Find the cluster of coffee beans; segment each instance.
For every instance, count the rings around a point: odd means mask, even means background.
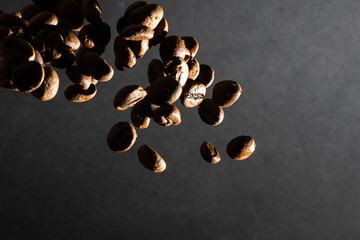
[[[66,89],[65,94],[66,98],[73,102],[84,102],[95,96],[97,90],[96,83],[109,81],[113,75],[113,68],[100,56],[111,38],[110,27],[103,21],[101,10],[96,0],[33,0],[33,3],[26,6],[20,11],[11,14],[7,13],[0,13],[0,54],[2,58],[0,62],[0,86],[14,91],[31,92],[33,96],[43,101],[48,101],[56,96],[59,86],[59,78],[53,67],[66,70],[67,77],[74,83]],[[90,23],[84,26],[85,19]],[[79,32],[78,37],[74,32]],[[75,61],[77,65],[73,65]]]
[[[167,20],[163,18],[164,12],[162,7],[156,4],[152,4],[142,1],[136,1],[127,8],[123,16],[118,19],[116,29],[119,34],[116,38],[114,44],[114,51],[116,59],[115,62],[115,67],[121,71],[127,68],[132,68],[136,63],[137,59],[143,57],[149,48],[161,42],[167,34],[168,30],[168,25]]]

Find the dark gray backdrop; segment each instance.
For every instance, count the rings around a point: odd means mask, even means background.
[[[129,111],[119,112],[112,107],[113,95],[122,87],[129,84],[147,85],[146,69],[150,59],[159,58],[158,47],[152,48],[133,70],[117,71],[110,83],[98,83],[98,93],[93,100],[82,104],[69,103],[62,94],[70,82],[60,69],[61,87],[55,100],[43,103],[29,95],[0,89],[0,221],[0,239],[129,239],[360,239],[359,136],[358,120],[360,116],[359,78],[360,72],[360,3],[356,0],[303,0],[177,1],[156,1],[164,8],[169,24],[169,35],[193,35],[201,43],[197,57],[199,61],[210,65],[215,69],[216,81],[231,79],[238,81],[243,87],[243,94],[234,106],[225,110],[225,120],[219,127],[211,127],[202,123],[195,110],[181,107],[183,123],[179,126],[165,128],[152,123],[150,129],[138,130],[138,140],[131,150],[122,154],[113,153],[106,144],[106,136],[112,125],[119,121],[129,121]],[[257,143],[256,152],[246,161],[234,161],[227,156],[225,150],[227,141],[238,135],[252,135]],[[105,21],[112,26],[112,39],[103,57],[114,66],[113,40],[117,34],[115,30],[116,21],[132,1],[104,1],[100,1]],[[137,161],[136,149],[143,144],[150,144],[166,159],[169,168],[162,174],[152,174]],[[214,143],[220,151],[223,160],[218,164],[210,166],[200,158],[199,147],[204,139]],[[12,13],[31,1],[1,1],[1,10]]]

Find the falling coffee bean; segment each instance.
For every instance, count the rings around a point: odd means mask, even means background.
[[[63,39],[63,44],[68,48],[70,48],[74,51],[80,48],[81,43],[77,36],[72,32],[64,28],[61,28],[56,31],[61,35]]]
[[[227,147],[226,151],[229,156],[230,157],[235,160],[243,160],[249,157],[255,150],[256,145],[254,140],[252,137],[248,136],[238,136],[231,140],[227,145]]]
[[[146,99],[143,99],[135,104],[131,110],[131,112],[130,116],[132,121],[135,126],[141,129],[147,128],[149,126],[151,119],[152,114],[152,110],[150,102]]]
[[[121,153],[126,151],[130,149],[136,141],[137,135],[135,128],[129,123],[127,122],[120,122],[113,125],[113,126],[110,130],[107,137],[107,143],[111,150]]]
[[[180,37],[176,36],[172,35],[174,36],[169,36],[164,39],[160,44],[160,50],[159,48],[161,58],[164,62],[171,58],[172,57],[176,56],[185,59],[190,56],[189,50],[186,48],[185,43]]]
[[[15,86],[19,91],[26,92],[31,92],[38,88],[42,83],[43,82],[45,73],[44,74],[44,69],[38,62],[34,61],[28,61],[30,62],[25,62],[17,66],[13,73],[12,78],[12,80]]]
[[[85,19],[92,24],[101,24],[103,21],[102,12],[100,7],[97,1],[95,0],[82,0],[81,3],[81,7],[83,11]]]
[[[155,29],[163,17],[164,13],[163,8],[160,6],[156,4],[148,4],[146,5],[137,7],[129,12],[127,18],[130,23],[135,24],[140,24],[148,27],[151,29]]]
[[[180,96],[182,91],[182,88],[179,82],[169,76],[165,77],[163,77],[157,80],[149,87],[148,96],[150,102],[156,105],[160,105],[171,104],[175,102]]]
[[[44,67],[44,72],[45,74],[44,79],[40,87],[33,91],[32,94],[35,97],[41,100],[42,101],[47,101],[53,99],[56,95],[58,91],[59,87],[59,79],[58,75],[55,70],[49,67]]]
[[[221,159],[220,155],[217,149],[209,142],[204,142],[201,144],[200,151],[201,155],[203,159],[209,163],[213,164],[218,163]]]
[[[89,101],[90,100],[96,95],[97,91],[97,89],[95,85],[93,84],[91,84],[89,88],[85,90],[83,88],[81,85],[72,85],[68,87],[65,91],[65,96],[69,101],[78,103],[83,102]]]
[[[119,18],[117,22],[116,29],[119,35],[121,33],[123,29],[129,25],[130,25],[127,20],[124,16],[123,16]]]
[[[183,40],[184,40],[186,48],[188,49],[190,53],[190,57],[194,58],[197,53],[199,48],[199,44],[195,38],[191,36],[184,36],[180,38]]]
[[[204,99],[199,106],[198,111],[198,113],[200,117],[203,122],[213,126],[217,126],[218,125],[223,121],[224,117],[224,113],[222,107],[218,106],[212,99]]]
[[[146,26],[139,24],[136,25],[130,25],[124,28],[121,33],[125,40],[137,41],[142,40],[148,40],[154,37],[154,31],[150,28]]]
[[[147,94],[147,93],[141,86],[137,85],[130,85],[122,88],[118,91],[114,98],[113,104],[116,109],[122,111],[134,106],[137,102],[141,101]]]
[[[206,94],[206,90],[205,86],[202,83],[194,82],[193,81],[188,83],[184,86],[182,93],[180,97],[181,102],[185,107],[189,108],[197,106],[202,102]]]
[[[116,57],[117,63],[116,68],[120,70],[123,69],[128,68],[132,68],[136,63],[136,57],[134,53],[130,48],[127,41],[123,38],[124,37],[120,35],[115,39],[114,46],[114,52]]]
[[[181,122],[181,115],[179,110],[176,106],[168,104],[167,105],[163,105],[156,109],[153,113],[153,118],[155,122],[165,127],[173,125],[179,125]]]
[[[173,57],[168,60],[168,61],[163,64],[165,64],[164,69],[164,73],[169,76],[172,76],[175,80],[179,82],[181,86],[184,86],[187,81],[189,74],[189,69],[187,64],[185,60],[179,57]]]
[[[68,67],[65,72],[69,79],[74,83],[81,86],[83,90],[87,90],[93,82],[93,80],[91,76],[84,73],[84,72],[78,65],[75,65]]]
[[[133,51],[137,59],[143,57],[149,48],[149,40],[143,40],[139,41],[128,41],[130,49]]]
[[[88,48],[102,48],[106,46],[109,42],[111,38],[111,33],[110,26],[104,22],[103,23],[96,25],[92,24],[86,25],[83,27],[79,33],[78,37],[82,45]]]
[[[152,59],[148,66],[147,74],[149,83],[152,84],[158,79],[166,76],[164,72],[164,66],[163,62],[157,59]]]
[[[83,55],[80,66],[81,67],[86,70],[86,72],[92,76],[92,77],[100,82],[105,82],[110,80],[113,76],[114,72],[112,68],[99,54],[91,52],[88,52]]]
[[[153,38],[149,40],[150,46],[153,46],[159,44],[166,36],[168,32],[168,23],[166,19],[164,18],[159,22],[158,26],[154,29],[154,36]]]
[[[39,13],[43,11],[44,11],[44,6],[40,4],[34,3],[27,5],[21,10],[22,19],[24,19],[28,21],[34,16]]]
[[[51,62],[51,65],[57,68],[64,69],[69,67],[72,66],[75,61],[75,53],[69,48],[65,48],[62,53],[60,58]]]
[[[189,69],[189,73],[188,78],[192,80],[194,80],[198,77],[200,70],[200,65],[197,59],[193,57],[191,57],[187,62],[188,67]]]
[[[207,88],[212,84],[214,80],[215,74],[214,70],[208,65],[204,64],[201,64],[200,67],[200,71],[198,76],[196,79],[196,81],[201,83],[205,85],[206,89]]]
[[[30,43],[16,36],[11,35],[9,36],[4,38],[0,43],[0,56],[1,56],[7,59],[11,62],[17,64],[17,63],[21,63],[27,61],[33,61],[35,58],[35,51],[33,47],[32,47]]]
[[[143,166],[153,172],[158,173],[163,172],[166,168],[166,163],[164,159],[152,148],[148,145],[144,145],[140,146],[137,152],[139,161],[140,161]]]
[[[128,18],[128,17],[130,13],[131,12],[137,8],[147,5],[148,3],[144,1],[136,1],[134,2],[128,6],[124,13],[124,18]]]
[[[52,12],[48,11],[45,11],[41,12],[32,17],[29,21],[29,29],[32,35],[35,36],[40,30],[45,29],[50,29],[54,26],[58,24],[59,20],[57,16]]]
[[[229,107],[233,105],[237,100],[240,96],[242,91],[241,85],[236,82],[231,80],[226,80],[218,82],[215,86],[214,86],[212,94],[212,99],[220,106],[225,107]]]
[[[56,13],[59,18],[59,25],[68,29],[79,30],[83,25],[84,19],[84,15],[80,4],[75,0],[60,0],[56,7]]]

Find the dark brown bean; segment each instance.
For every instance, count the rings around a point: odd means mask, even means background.
[[[166,76],[163,70],[164,70],[164,66],[163,62],[157,59],[153,59],[149,64],[148,66],[147,75],[149,83],[151,84],[161,77],[165,77]]]
[[[163,17],[164,13],[163,8],[160,6],[156,4],[146,4],[148,5],[141,6],[136,8],[129,12],[128,16],[127,17],[128,21],[133,24],[140,24],[148,27],[152,29],[155,29]]]
[[[200,65],[197,59],[193,57],[191,57],[187,62],[187,63],[189,70],[189,74],[188,78],[192,80],[194,80],[198,77],[200,70]]]
[[[56,31],[62,36],[63,40],[63,44],[68,48],[70,48],[74,51],[78,49],[79,49],[81,43],[80,42],[80,41],[76,35],[77,34],[75,34],[67,29],[63,28],[60,28]]]
[[[43,55],[44,61],[48,63],[58,59],[62,56],[62,54],[64,51],[63,39],[61,35],[57,32],[55,31],[51,31],[50,34],[47,35],[45,41],[45,50],[43,53]]]
[[[12,76],[12,80],[15,86],[19,91],[26,92],[31,92],[38,88],[42,83],[44,79],[44,75],[45,75],[43,67],[37,62],[35,61],[28,61],[30,62],[25,62],[17,66],[14,71]]]
[[[64,69],[69,67],[72,66],[75,61],[75,53],[69,48],[65,48],[62,53],[61,57],[58,59],[51,62],[51,65],[57,68]]]
[[[26,5],[23,9],[22,7],[21,13],[22,15],[22,19],[24,19],[28,21],[34,16],[43,11],[44,11],[44,9],[43,5],[35,3],[31,3],[33,4]]]
[[[124,152],[130,149],[136,141],[137,135],[135,128],[129,123],[127,122],[120,122],[113,125],[113,126],[110,130],[107,137],[107,143],[111,150],[115,151],[119,153]]]
[[[240,85],[236,82],[231,80],[226,80],[218,82],[215,86],[214,86],[212,94],[212,99],[220,106],[225,107],[229,107],[233,105],[238,99],[242,93],[242,89]]]
[[[164,63],[165,64],[164,69],[164,73],[169,76],[171,76],[180,83],[181,86],[184,86],[188,79],[189,71],[188,65],[187,64],[185,60],[179,57],[173,57]]]
[[[95,85],[93,84],[91,84],[89,88],[86,90],[84,90],[82,86],[78,85],[72,85],[68,87],[65,91],[65,97],[72,102],[80,103],[81,102],[85,102],[90,100],[96,95],[97,91],[97,89]]]
[[[135,24],[137,25],[130,25],[124,28],[121,33],[125,40],[137,41],[142,40],[148,40],[154,37],[154,30],[146,26],[139,24]]]
[[[207,124],[214,126],[218,125],[223,121],[224,117],[224,113],[222,107],[218,106],[212,99],[204,99],[199,106],[198,111],[198,113],[202,121]]]
[[[110,80],[113,76],[114,72],[112,67],[99,55],[95,53],[91,52],[86,52],[82,58],[81,64],[79,66],[82,68],[95,79],[99,81],[100,82],[105,82]]]
[[[83,25],[84,19],[84,15],[81,6],[77,1],[73,0],[60,0],[56,7],[56,13],[59,19],[59,25],[68,29],[72,29],[76,30],[80,29]]]
[[[138,153],[138,158],[142,165],[146,168],[153,172],[158,173],[165,171],[166,167],[166,163],[165,161],[154,149],[147,145],[142,145],[138,150],[137,155]]]
[[[116,66],[118,70],[125,68],[132,68],[136,63],[136,57],[134,53],[130,48],[127,41],[120,35],[115,39],[114,44],[114,52],[118,63]]]
[[[206,89],[204,85],[203,84],[192,81],[192,82],[187,83],[184,87],[180,98],[181,102],[184,106],[189,108],[197,106],[202,102],[206,94]]]
[[[166,36],[168,32],[168,23],[166,19],[164,17],[159,23],[157,27],[154,30],[154,36],[149,42],[151,47],[158,44],[165,39]]]
[[[93,80],[91,76],[90,75],[86,75],[84,71],[77,65],[73,65],[73,66],[68,67],[65,72],[69,79],[74,83],[78,85],[82,86],[82,89],[87,90],[93,82]]]
[[[205,85],[206,89],[207,88],[213,83],[215,77],[215,73],[213,69],[208,65],[204,64],[201,64],[200,67],[200,71],[198,76],[196,79],[196,81],[201,83]]]
[[[27,26],[27,22],[24,21],[24,20],[17,16],[12,14],[5,13],[0,15],[0,26],[4,26],[9,28],[11,29],[15,27],[19,27],[26,28]]]
[[[181,114],[179,110],[176,106],[168,104],[167,105],[163,105],[156,109],[153,113],[153,118],[155,122],[165,127],[173,125],[179,125],[181,122]]]
[[[124,16],[123,16],[119,18],[117,22],[116,29],[119,35],[121,33],[123,29],[129,25],[130,25]]]
[[[235,160],[243,160],[249,157],[255,150],[256,145],[254,140],[252,137],[248,136],[238,136],[231,140],[227,145],[227,147],[226,151],[229,156],[230,157]]]
[[[204,160],[209,163],[214,164],[218,163],[221,159],[220,155],[217,149],[209,142],[204,142],[201,144],[200,151],[201,155]]]
[[[150,102],[154,104],[159,106],[167,104],[171,104],[175,102],[180,96],[182,91],[182,88],[179,82],[168,76],[169,77],[164,77],[157,80],[149,87],[148,96]]]
[[[143,57],[149,48],[149,40],[143,40],[139,41],[129,41],[129,46],[131,50],[132,50],[137,58],[139,58]]]
[[[29,21],[29,29],[32,35],[35,36],[40,30],[44,29],[48,29],[58,24],[59,20],[57,16],[52,12],[46,11],[42,11],[44,12],[41,12],[32,17]]]
[[[184,36],[180,38],[185,41],[185,45],[187,49],[188,49],[190,53],[190,57],[194,58],[197,53],[199,48],[199,44],[195,38],[191,36]]]
[[[180,37],[176,36],[172,35],[174,36],[169,36],[164,39],[160,44],[160,50],[159,48],[161,58],[164,62],[171,58],[172,57],[176,56],[185,59],[189,57],[189,50],[186,48],[185,43]]]
[[[131,112],[130,116],[132,121],[135,126],[141,129],[147,128],[149,126],[151,119],[152,114],[152,110],[150,102],[146,99],[143,99],[135,104],[131,110]]]
[[[101,48],[106,46],[109,42],[111,38],[111,35],[110,26],[104,22],[103,23],[96,25],[92,24],[86,25],[83,27],[79,33],[79,39],[82,45],[83,45],[88,48]]]
[[[84,15],[85,19],[92,24],[101,24],[103,21],[102,12],[100,7],[97,1],[95,0],[83,0],[81,1],[81,5]]]
[[[114,107],[118,110],[125,110],[132,107],[138,102],[142,100],[147,94],[147,93],[141,86],[137,85],[129,85],[120,89],[115,96],[113,101]]]
[[[56,95],[58,91],[59,87],[59,79],[58,75],[54,69],[49,67],[44,67],[44,74],[45,72],[44,80],[40,87],[33,91],[32,94],[35,97],[41,100],[42,101],[47,101],[53,99]]]
[[[4,38],[0,43],[0,56],[1,56],[7,59],[11,62],[17,64],[15,63],[20,63],[26,61],[31,61],[35,59],[35,51],[33,47],[32,47],[30,43],[18,37],[11,35],[9,36]]]

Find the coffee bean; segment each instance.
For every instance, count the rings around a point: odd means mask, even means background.
[[[13,33],[11,29],[5,26],[0,26],[0,41],[1,41],[6,37],[12,34]]]
[[[35,36],[40,30],[45,29],[50,29],[54,26],[58,24],[59,20],[57,16],[52,12],[46,11],[42,11],[44,12],[41,12],[32,17],[29,21],[29,29],[32,35]]]
[[[21,13],[22,15],[22,19],[24,19],[28,21],[34,16],[43,11],[44,11],[44,9],[43,5],[35,3],[31,3],[33,4],[26,5],[23,9],[22,7]]]
[[[224,117],[224,113],[222,107],[218,106],[212,99],[204,99],[199,106],[198,111],[198,113],[202,121],[207,124],[214,126],[218,125],[223,121]]]
[[[14,91],[18,91],[18,90],[14,85],[11,79],[12,79],[12,75],[13,71],[12,70],[12,66],[11,62],[7,59],[4,59],[4,58],[0,60],[0,87],[1,87]]]
[[[119,71],[123,71],[127,68],[124,66],[123,66],[121,62],[117,59],[115,59],[115,65],[116,69],[118,69]]]
[[[95,0],[83,0],[81,1],[81,5],[84,15],[85,19],[92,24],[101,24],[103,21],[102,12],[100,7],[97,1]]]
[[[48,36],[51,32],[51,30],[47,29],[43,29],[39,31],[38,31],[34,38],[33,44],[34,48],[40,52],[40,53],[44,54],[45,50],[45,42]]]
[[[146,52],[149,48],[149,40],[142,40],[140,41],[129,41],[129,46],[130,48],[134,53],[137,58],[140,58],[144,56]]]
[[[93,80],[91,76],[90,75],[86,75],[82,69],[77,65],[73,65],[73,66],[68,67],[65,72],[69,79],[74,83],[78,85],[82,86],[82,89],[87,90],[93,82]]]
[[[56,7],[56,13],[59,19],[59,25],[68,29],[78,30],[79,29],[83,26],[84,19],[84,15],[81,6],[77,1],[73,0],[60,0]]]
[[[99,55],[95,53],[91,52],[86,52],[82,58],[82,60],[80,66],[81,67],[95,79],[99,81],[100,82],[105,82],[110,80],[113,76],[114,72],[111,66]]]
[[[116,27],[118,34],[120,34],[124,28],[130,25],[127,20],[123,15],[122,17],[121,17],[118,19]]]
[[[121,33],[125,40],[137,41],[142,40],[148,40],[154,37],[154,31],[150,28],[146,26],[139,24],[135,24],[137,25],[130,25],[124,28]]]
[[[204,142],[201,144],[200,151],[201,155],[205,161],[206,161],[209,163],[214,164],[218,163],[221,159],[220,155],[216,148],[209,142]]]
[[[44,75],[45,75],[43,67],[37,62],[35,61],[28,61],[30,62],[25,62],[17,66],[14,71],[12,76],[12,80],[16,88],[23,92],[31,92],[38,88],[42,83],[44,79]]]
[[[177,36],[167,36],[160,44],[160,50],[159,48],[161,58],[164,62],[171,58],[172,57],[176,56],[185,59],[190,56],[189,55],[189,50],[186,48],[184,40]]]
[[[109,42],[111,38],[111,33],[110,26],[104,22],[103,23],[96,25],[92,24],[86,25],[83,27],[79,33],[79,39],[82,45],[83,45],[88,48],[101,48],[106,46]]]
[[[19,27],[26,28],[28,24],[24,20],[17,16],[12,14],[5,13],[0,15],[0,26],[4,26],[9,28],[11,29],[15,27]]]
[[[201,83],[205,85],[206,89],[207,88],[212,84],[214,80],[215,74],[214,70],[208,65],[204,64],[201,64],[200,67],[200,71],[198,76],[196,79],[196,81]]]
[[[148,5],[140,6],[138,7],[129,12],[129,13],[127,17],[128,21],[133,24],[140,24],[148,27],[152,29],[155,29],[163,17],[164,13],[163,8],[160,6],[156,4],[146,4]]]
[[[190,36],[184,36],[180,38],[185,41],[185,45],[187,49],[188,49],[190,53],[190,57],[194,58],[198,51],[199,47],[199,45],[197,41],[194,37]]]
[[[163,172],[166,168],[166,163],[162,157],[152,148],[148,145],[142,145],[138,150],[137,155],[138,153],[138,158],[142,165],[146,168],[153,172],[158,173]]]
[[[180,83],[171,77],[167,76],[159,79],[154,82],[149,88],[148,94],[149,100],[152,103],[156,105],[160,105],[171,104],[173,103],[180,97],[182,90]]]
[[[74,102],[78,103],[88,101],[92,99],[96,94],[97,93],[97,89],[95,85],[93,84],[91,84],[89,88],[86,90],[84,90],[82,86],[78,85],[72,85],[68,87],[65,91],[65,97],[72,102]]]
[[[58,91],[59,87],[59,79],[58,75],[55,70],[49,67],[44,67],[44,78],[43,82],[40,87],[33,91],[32,94],[35,97],[41,100],[42,101],[47,101],[53,99],[56,95]]]
[[[129,85],[120,89],[115,96],[113,102],[116,109],[121,111],[132,107],[138,102],[144,98],[147,94],[146,92],[141,86],[137,85]]]
[[[144,1],[135,1],[134,3],[130,4],[127,8],[124,13],[124,17],[127,18],[128,18],[130,12],[136,9],[137,8],[147,5],[148,3]]]
[[[136,63],[136,57],[134,53],[130,48],[128,45],[127,41],[120,35],[115,39],[114,46],[114,51],[116,58],[118,62],[117,69],[130,68],[132,68]]]
[[[63,39],[61,35],[55,31],[51,31],[47,36],[45,40],[44,47],[45,45],[45,50],[43,53],[43,57],[45,61],[45,62],[49,63],[55,60],[60,59],[61,56],[64,51]]]
[[[139,101],[135,104],[131,110],[131,112],[130,116],[132,121],[135,126],[141,129],[147,128],[149,126],[151,119],[152,114],[152,110],[150,102],[146,99],[142,99],[144,100]]]
[[[179,125],[181,122],[181,114],[179,110],[176,106],[168,104],[167,105],[163,105],[161,106],[153,112],[153,118],[155,122],[165,127],[173,125]]]
[[[157,59],[154,59],[149,63],[147,73],[149,83],[151,84],[161,77],[165,77],[166,76],[163,70],[164,69],[164,65],[163,62]]]
[[[255,150],[256,145],[254,140],[252,137],[248,136],[238,136],[231,140],[227,145],[227,150],[226,148],[227,153],[232,159],[237,160],[243,160],[249,157]]]
[[[184,87],[180,98],[181,102],[184,106],[189,108],[197,106],[202,102],[206,94],[206,89],[204,85],[200,83],[196,82],[188,82]]]
[[[171,57],[166,63],[165,61],[164,72],[165,74],[171,76],[180,83],[181,86],[184,86],[187,81],[189,73],[189,69],[187,64],[185,60],[179,57]]]
[[[64,69],[69,67],[72,66],[75,61],[75,54],[72,49],[66,48],[65,48],[62,53],[61,57],[58,59],[51,62],[51,65],[57,68]]]
[[[221,81],[216,84],[213,89],[212,95],[212,99],[220,106],[225,107],[229,107],[233,105],[237,100],[240,96],[242,91],[241,85],[236,82],[231,80],[224,80],[226,81]]]
[[[63,44],[68,48],[70,48],[74,51],[78,49],[79,49],[81,43],[80,42],[80,41],[76,35],[77,34],[75,34],[67,29],[63,28],[60,28],[56,31],[62,36],[63,40]]]
[[[107,139],[107,143],[111,150],[121,153],[126,151],[130,149],[136,141],[137,135],[135,128],[129,123],[127,122],[119,122],[112,127],[108,134]]]
[[[35,59],[35,51],[33,47],[32,47],[30,43],[18,37],[11,35],[9,36],[4,38],[0,43],[0,56],[7,58],[10,62],[15,63],[19,63],[27,61],[31,61]]]
[[[189,70],[189,74],[188,78],[192,80],[194,80],[198,77],[200,70],[200,65],[197,59],[193,57],[191,57],[187,62],[187,63]]]
[[[168,23],[166,19],[164,18],[159,22],[158,26],[154,29],[154,36],[153,38],[149,40],[150,46],[154,46],[158,44],[165,39],[166,36],[168,32]]]

